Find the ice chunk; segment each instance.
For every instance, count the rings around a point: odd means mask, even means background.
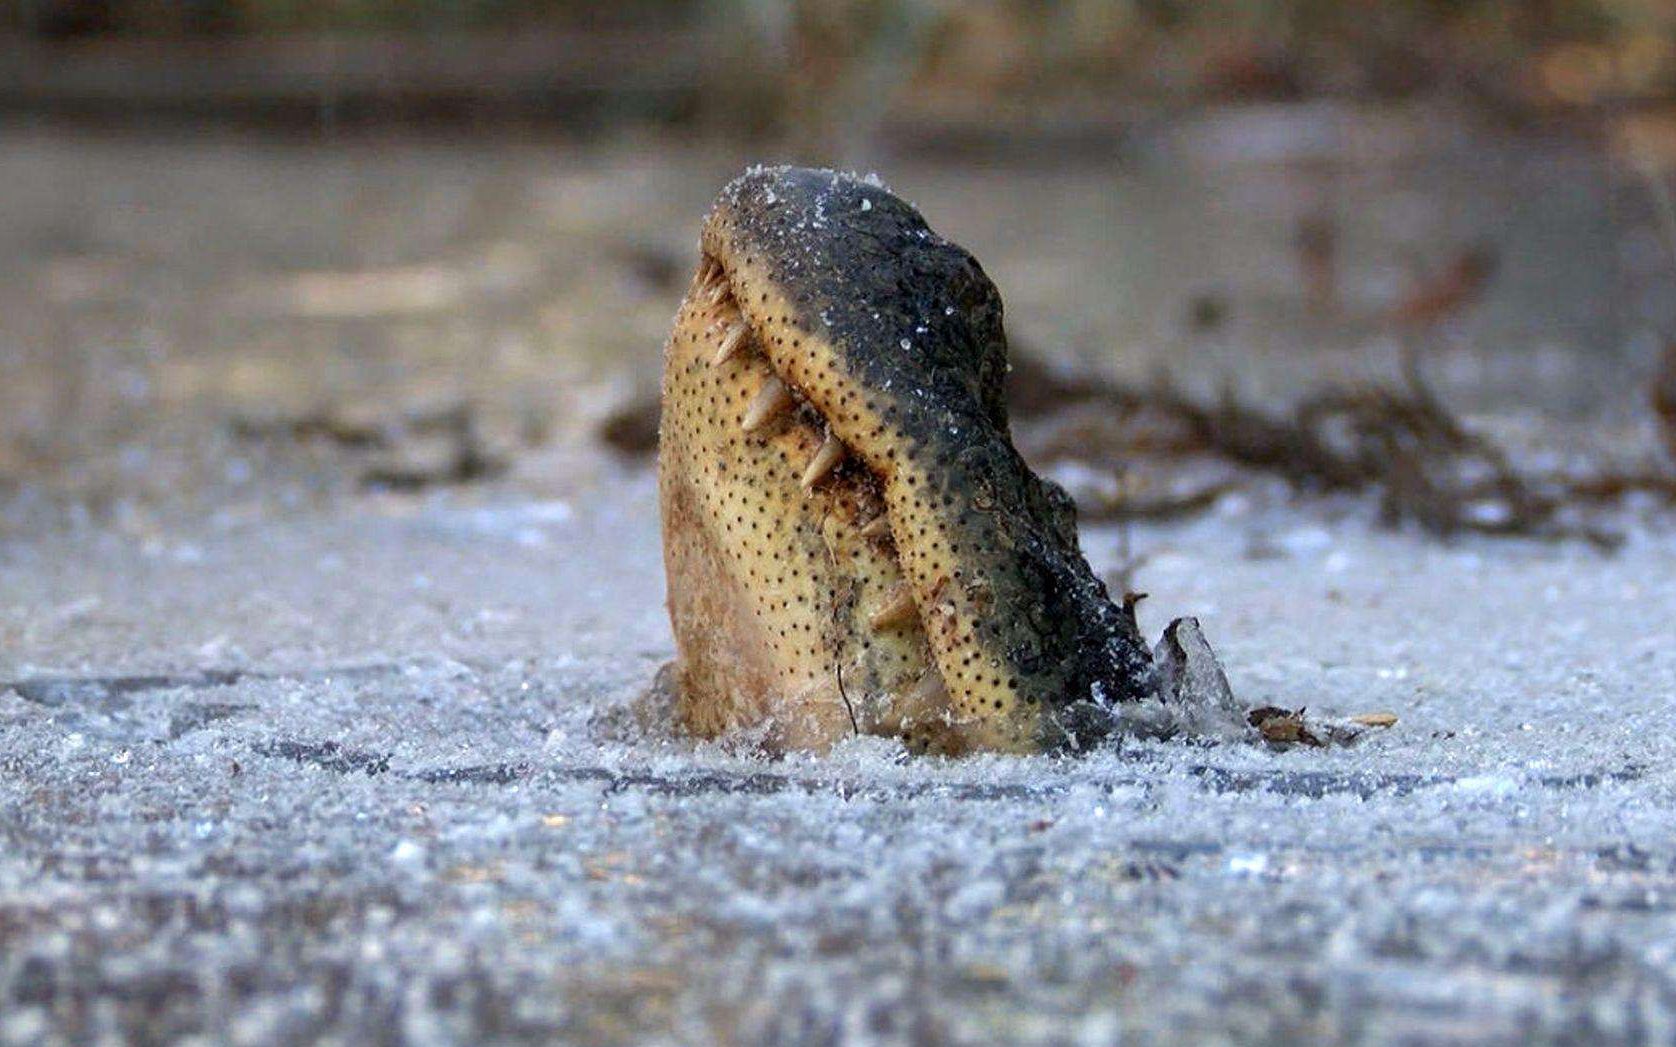
[[[1222,666],[1205,637],[1196,617],[1183,617],[1170,622],[1153,653],[1159,675],[1161,696],[1172,708],[1178,730],[1198,736],[1230,739],[1249,736],[1244,711],[1235,698]]]

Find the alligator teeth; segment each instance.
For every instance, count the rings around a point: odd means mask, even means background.
[[[704,299],[708,305],[714,306],[719,304],[727,297],[731,289],[729,283],[724,276],[720,276],[705,294]]]
[[[804,490],[810,490],[837,467],[844,460],[846,452],[842,441],[829,431],[823,442],[810,461],[801,479],[801,484]]]
[[[741,320],[733,323],[728,329],[722,340],[720,345],[712,360],[712,366],[718,366],[735,356],[745,344],[746,338],[749,332],[746,324]]]
[[[700,288],[708,285],[720,272],[719,263],[709,255],[703,255],[697,281]]]
[[[891,530],[888,515],[881,513],[861,528],[861,535],[868,538],[879,538],[891,536]]]
[[[778,376],[770,375],[748,407],[742,423],[743,430],[748,433],[753,432],[791,407],[793,403],[792,391]]]
[[[906,623],[916,615],[916,604],[912,593],[907,583],[899,583],[887,601],[870,616],[870,625],[875,629],[883,629]]]

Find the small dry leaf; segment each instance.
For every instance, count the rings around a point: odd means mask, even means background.
[[[1369,712],[1350,717],[1351,722],[1367,727],[1384,728],[1390,727],[1398,723],[1398,718],[1395,714],[1388,712]]]
[[[1248,720],[1267,741],[1281,743],[1299,743],[1318,746],[1324,743],[1309,729],[1304,718],[1304,710],[1289,710],[1276,707],[1260,707],[1248,713]]]

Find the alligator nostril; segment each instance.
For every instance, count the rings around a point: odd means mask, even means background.
[[[801,486],[807,492],[828,475],[844,460],[846,452],[842,443],[835,434],[828,432],[823,442],[810,461],[801,479]]]
[[[771,375],[764,383],[750,404],[742,421],[742,429],[748,433],[754,432],[791,407],[793,403],[791,389],[777,376]]]

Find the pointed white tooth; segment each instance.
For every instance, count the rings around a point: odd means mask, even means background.
[[[881,513],[861,528],[860,534],[868,538],[878,538],[890,536],[892,532],[887,514]]]
[[[870,625],[876,630],[889,628],[909,622],[917,615],[917,607],[911,590],[906,582],[900,582],[887,601],[870,615]]]
[[[809,463],[800,481],[804,490],[810,490],[830,473],[844,460],[846,453],[843,443],[834,434],[829,432]]]
[[[718,272],[718,264],[710,255],[703,255],[697,275],[697,286],[702,287],[707,286]]]
[[[746,341],[749,331],[743,320],[733,322],[723,337],[720,345],[712,360],[712,365],[717,366],[732,358],[746,345]]]
[[[743,430],[748,433],[756,430],[792,406],[793,400],[791,390],[778,376],[770,375],[748,407],[742,423]]]
[[[730,285],[724,276],[720,276],[709,289],[704,296],[706,303],[713,306],[720,304],[730,293]]]

